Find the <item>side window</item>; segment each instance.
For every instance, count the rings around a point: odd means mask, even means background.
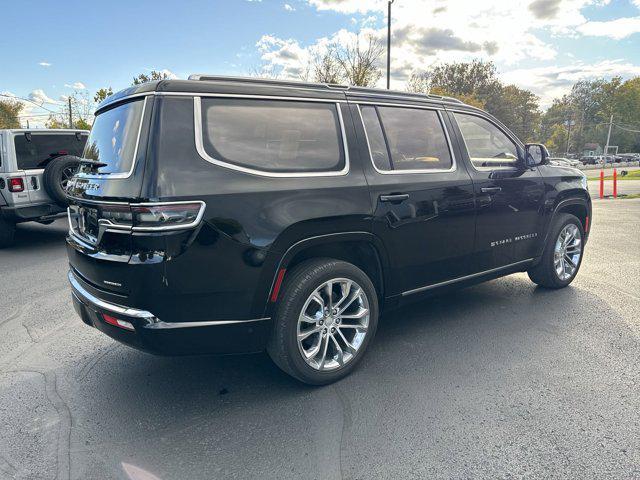
[[[447,170],[452,167],[453,161],[443,127],[438,114],[435,110],[418,109],[399,107],[368,107],[363,110],[363,118],[369,139],[372,156],[377,167],[381,170],[392,170],[396,171],[411,170]],[[386,138],[387,153],[379,145]],[[377,124],[374,115],[377,110],[379,121]]]
[[[462,134],[472,165],[479,170],[511,169],[518,164],[518,147],[496,126],[483,118],[474,115],[455,113],[455,117]]]
[[[346,163],[337,108],[334,103],[213,98],[202,98],[203,147],[207,155],[213,159],[242,167],[269,172],[303,173],[308,172],[334,172],[343,170]]]

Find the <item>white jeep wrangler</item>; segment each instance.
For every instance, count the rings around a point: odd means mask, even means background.
[[[13,244],[16,223],[34,221],[45,224],[51,223],[55,218],[64,214],[67,205],[65,192],[66,184],[79,168],[79,164],[89,132],[84,130],[43,129],[15,130],[0,130],[0,248]]]

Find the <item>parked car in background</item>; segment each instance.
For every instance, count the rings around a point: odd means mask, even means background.
[[[585,174],[573,168],[548,165],[546,148],[539,144],[526,145],[490,114],[449,97],[373,89],[270,80],[196,76],[189,80],[165,80],[136,86],[112,95],[99,106],[84,156],[95,161],[92,171],[83,170],[70,181],[68,253],[74,307],[83,321],[121,342],[152,353],[173,354],[256,352],[265,349],[280,368],[305,383],[324,384],[339,380],[353,370],[374,337],[380,312],[437,292],[526,270],[534,283],[549,288],[565,288],[577,275],[588,234],[591,203]]]
[[[65,212],[67,205],[65,190],[68,181],[76,172],[89,132],[84,130],[42,129],[25,130],[21,129],[0,130],[0,248],[13,244],[16,223],[34,221],[45,224],[51,223],[57,216]]]
[[[584,156],[580,158],[580,162],[585,165],[595,165],[599,163],[598,157],[596,156]]]
[[[578,160],[559,157],[550,157],[549,160],[550,164],[562,166],[567,166],[576,168],[582,165],[582,163]]]

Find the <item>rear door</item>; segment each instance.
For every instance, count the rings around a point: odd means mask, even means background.
[[[44,169],[49,162],[57,157],[65,155],[81,156],[87,139],[87,133],[62,131],[58,132],[45,132],[29,131],[31,132],[17,133],[14,136],[15,156],[18,169],[25,180],[25,190],[29,198],[29,202],[34,205],[52,202],[45,189],[43,177]]]
[[[473,251],[474,225],[475,212],[472,181],[464,166],[457,161],[446,128],[446,120],[438,108],[362,104],[354,107],[357,111],[354,116],[362,121],[359,130],[365,141],[368,159],[365,163],[365,171],[374,210],[373,232],[385,242],[392,269],[389,295],[406,293],[469,274]]]
[[[503,128],[486,116],[476,112],[449,112],[456,127],[456,133],[460,139],[464,161],[468,164],[476,195],[477,207],[476,238],[475,243],[477,271],[485,271],[527,260],[535,256],[542,225],[542,203],[544,195],[544,184],[538,169],[525,167],[523,146]]]

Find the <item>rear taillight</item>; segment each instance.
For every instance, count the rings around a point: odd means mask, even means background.
[[[107,314],[102,314],[102,317],[105,322],[111,325],[132,331],[135,330],[133,326],[130,322],[116,318]]]
[[[25,188],[23,179],[21,178],[9,178],[8,181],[8,185],[9,191],[15,193],[19,192],[23,192]]]
[[[133,218],[132,214],[131,209],[128,205],[107,205],[109,206],[102,207],[100,217],[105,220],[114,225],[126,227],[131,227]]]
[[[133,217],[133,229],[140,231],[165,230],[181,229],[194,226],[198,224],[204,211],[204,202],[175,202],[177,203],[157,204],[147,204],[131,205],[131,210]]]

